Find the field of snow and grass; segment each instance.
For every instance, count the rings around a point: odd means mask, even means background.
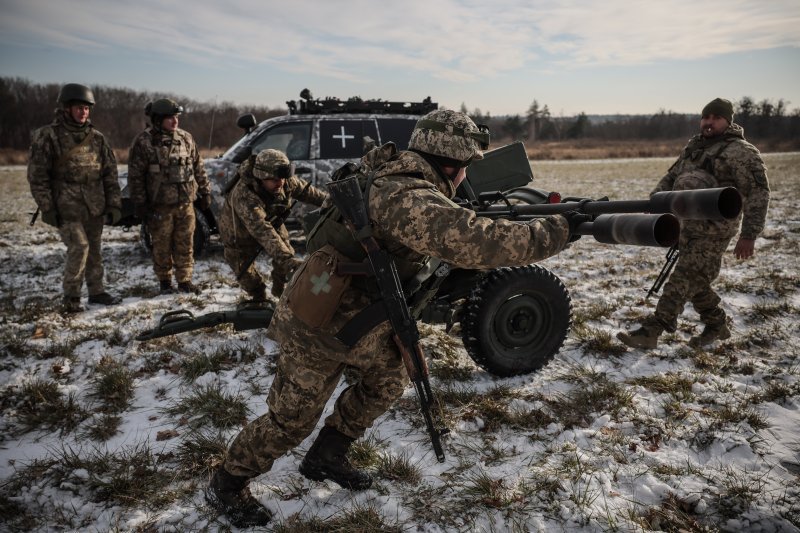
[[[800,153],[766,155],[773,197],[766,230],[757,243],[756,258],[742,263],[727,254],[717,286],[734,321],[733,337],[706,350],[690,349],[687,338],[701,330],[695,313],[687,306],[676,334],[667,335],[658,349],[648,353],[627,350],[613,337],[653,307],[642,298],[663,263],[664,249],[604,246],[585,237],[561,255],[543,262],[563,279],[572,296],[573,326],[563,349],[549,365],[537,374],[500,380],[476,367],[463,350],[457,331],[423,325],[424,344],[431,359],[432,382],[452,433],[445,442],[446,463],[435,461],[411,390],[371,428],[353,450],[353,461],[369,469],[377,480],[370,491],[356,493],[303,478],[296,469],[315,434],[252,484],[253,493],[276,514],[271,530],[286,532],[325,531],[718,531],[798,531],[800,516]],[[21,166],[0,168],[0,484],[0,531],[213,531],[231,528],[205,505],[202,492],[211,470],[243,423],[264,412],[278,348],[261,330],[235,332],[228,326],[140,343],[133,338],[167,311],[183,308],[199,314],[235,307],[240,295],[217,243],[197,261],[194,281],[203,288],[203,294],[160,296],[148,257],[138,245],[137,232],[108,227],[103,235],[107,287],[125,298],[117,307],[90,306],[86,312],[66,316],[59,313],[64,248],[52,227],[27,224],[34,207]],[[620,199],[644,198],[672,159],[534,162],[538,186],[567,194]],[[267,273],[270,265],[260,258],[259,267]]]

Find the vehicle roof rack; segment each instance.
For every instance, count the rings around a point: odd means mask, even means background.
[[[289,108],[290,115],[303,115],[331,113],[390,114],[423,115],[438,108],[438,103],[431,102],[431,97],[427,97],[421,102],[396,102],[381,100],[364,100],[359,97],[352,97],[346,100],[329,97],[322,99],[314,99],[311,93],[307,88],[300,92],[301,100],[291,100],[286,102]]]

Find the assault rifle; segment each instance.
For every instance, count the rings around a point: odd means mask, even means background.
[[[328,183],[330,198],[341,214],[343,219],[367,253],[371,268],[383,302],[387,317],[394,333],[393,339],[401,354],[408,375],[414,386],[435,454],[439,462],[443,462],[445,458],[440,439],[448,430],[435,427],[431,411],[437,404],[430,386],[427,363],[420,344],[420,336],[415,319],[411,315],[394,262],[386,251],[382,249],[371,233],[364,199],[356,175]]]
[[[247,303],[234,310],[214,312],[196,317],[190,312],[186,310],[176,310],[165,313],[160,319],[155,328],[144,331],[134,338],[138,341],[144,341],[166,336],[195,330],[207,327],[211,327],[226,323],[231,323],[236,331],[266,328],[270,323],[274,310],[274,305],[266,303]]]

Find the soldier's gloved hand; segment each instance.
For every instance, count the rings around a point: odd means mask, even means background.
[[[580,239],[581,235],[577,233],[578,226],[583,223],[592,221],[592,216],[575,210],[562,213],[561,215],[566,219],[569,226],[569,234],[570,236],[568,242],[571,243]]]
[[[111,207],[106,210],[105,215],[105,223],[109,225],[113,225],[119,222],[121,218],[121,210],[115,207]]]
[[[198,207],[202,210],[206,210],[210,208],[211,206],[211,196],[212,195],[208,194],[206,195],[200,196],[197,201],[197,203]]]
[[[62,225],[62,221],[58,212],[55,208],[50,210],[42,212],[41,217],[42,221],[51,226],[58,228]]]
[[[134,213],[137,218],[142,221],[145,221],[148,213],[147,204],[134,204]]]

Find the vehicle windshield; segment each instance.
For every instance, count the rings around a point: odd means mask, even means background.
[[[258,128],[255,129],[242,137],[227,150],[221,157],[220,159],[236,161],[242,157],[237,157],[244,151],[246,147],[250,145],[250,141],[257,133]]]

